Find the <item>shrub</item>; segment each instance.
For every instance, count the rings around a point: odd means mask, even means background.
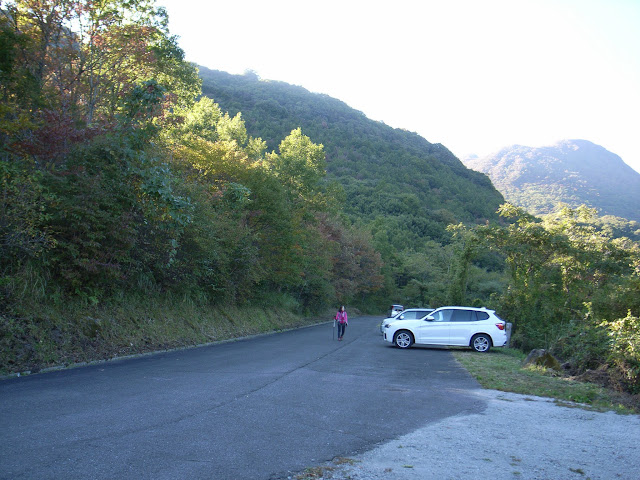
[[[556,335],[550,346],[551,353],[569,364],[571,373],[578,374],[590,369],[595,370],[602,366],[604,360],[608,357],[610,350],[610,340],[604,327],[585,320],[575,320],[557,327]]]
[[[631,393],[640,393],[640,319],[629,312],[626,317],[610,322],[602,322],[601,326],[606,328],[611,342],[611,348],[609,354],[609,362],[622,373],[625,382],[628,389]]]

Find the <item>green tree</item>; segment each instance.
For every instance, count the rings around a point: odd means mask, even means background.
[[[36,134],[41,144],[51,129],[52,117],[63,123],[70,119],[77,125],[92,125],[103,128],[108,127],[122,108],[122,99],[137,85],[153,79],[171,93],[164,98],[168,104],[185,105],[192,103],[201,88],[195,67],[184,61],[184,54],[167,30],[168,21],[164,9],[155,6],[155,0],[136,0],[124,2],[113,0],[63,0],[55,1],[15,0],[2,9],[2,26],[3,38],[12,42],[6,48],[5,64],[10,67],[7,74],[12,78],[25,77],[28,82],[13,82],[13,96],[29,91],[25,98],[32,98],[28,106],[37,121],[48,112],[49,117]],[[42,145],[41,151],[47,151],[47,145]]]
[[[291,191],[294,196],[307,200],[311,198],[313,194],[317,192],[319,182],[324,176],[326,172],[325,157],[323,146],[315,144],[298,128],[294,130],[280,143],[279,154],[273,153],[267,155],[266,161],[268,166],[286,187]]]
[[[145,270],[162,279],[175,257],[183,229],[190,222],[191,208],[189,200],[176,194],[173,172],[164,161],[164,154],[153,141],[166,120],[167,107],[191,104],[200,87],[195,68],[186,62],[167,29],[166,13],[149,0],[135,0],[130,2],[70,0],[52,1],[17,0],[0,6],[0,35],[5,42],[1,48],[3,105],[0,114],[0,148],[6,204],[21,200],[25,208],[4,208],[8,220],[0,232],[4,240],[11,238],[11,250],[23,252],[66,292],[85,294],[116,289],[129,276]],[[17,181],[24,183],[20,189],[15,187]]]
[[[573,314],[569,309],[563,309],[564,299],[561,287],[561,274],[557,264],[552,259],[561,252],[567,252],[569,247],[566,237],[548,232],[540,221],[522,209],[505,203],[499,210],[500,214],[511,222],[506,227],[498,226],[485,226],[477,227],[478,234],[490,248],[504,255],[510,277],[510,283],[502,298],[500,307],[502,315],[514,324],[514,342],[526,348],[544,345],[553,325],[568,321]]]
[[[474,231],[468,229],[462,224],[448,226],[448,231],[452,232],[454,240],[454,249],[455,263],[453,268],[449,290],[449,303],[452,305],[465,305],[467,298],[467,288],[469,276],[469,272],[472,262],[478,254],[479,246],[479,240]]]
[[[595,318],[606,319],[622,317],[625,313],[617,299],[622,297],[627,307],[638,308],[638,301],[631,297],[639,284],[633,265],[637,265],[638,245],[629,241],[614,240],[592,225],[595,212],[583,206],[576,209],[562,208],[556,215],[548,216],[543,223],[520,208],[505,203],[499,212],[512,222],[506,226],[483,226],[475,228],[478,234],[488,246],[505,256],[510,277],[509,285],[500,300],[504,315],[514,323],[516,328],[515,341],[528,348],[550,345],[562,327],[576,320],[593,322]]]

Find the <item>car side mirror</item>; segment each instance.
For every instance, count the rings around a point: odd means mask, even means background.
[[[436,319],[432,316],[427,316],[426,318],[425,316],[425,321],[433,321]]]
[[[404,315],[400,315],[398,318],[398,319],[403,320],[405,318]]]

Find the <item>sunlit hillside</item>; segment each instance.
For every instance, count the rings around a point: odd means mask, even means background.
[[[566,140],[552,146],[537,148],[515,145],[483,158],[462,159],[467,166],[488,175],[507,200],[526,208],[532,213],[541,214],[549,213],[561,202],[573,207],[584,204],[597,209],[601,215],[610,215],[640,221],[640,175],[630,167],[617,155],[594,143],[584,140]]]
[[[312,93],[301,87],[279,82],[263,81],[253,74],[235,75],[200,67],[200,75],[203,80],[203,92],[231,114],[240,112],[250,134],[266,141],[270,149],[275,149],[279,140],[298,127],[315,142],[323,144],[327,159],[328,181],[338,181],[346,195],[346,211],[355,221],[376,222],[375,230],[384,230],[394,244],[419,248],[426,239],[447,240],[446,226],[451,223],[484,221],[497,218],[496,212],[503,199],[485,175],[469,169],[443,145],[431,143],[417,134],[368,119],[364,114],[329,96]]]

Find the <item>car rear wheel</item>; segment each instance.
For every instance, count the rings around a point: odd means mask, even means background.
[[[488,335],[484,334],[475,334],[471,340],[470,345],[474,351],[482,353],[490,350],[492,344],[491,339]]]
[[[394,337],[394,343],[397,347],[405,349],[410,347],[414,342],[413,335],[408,331],[404,330],[396,333]]]

